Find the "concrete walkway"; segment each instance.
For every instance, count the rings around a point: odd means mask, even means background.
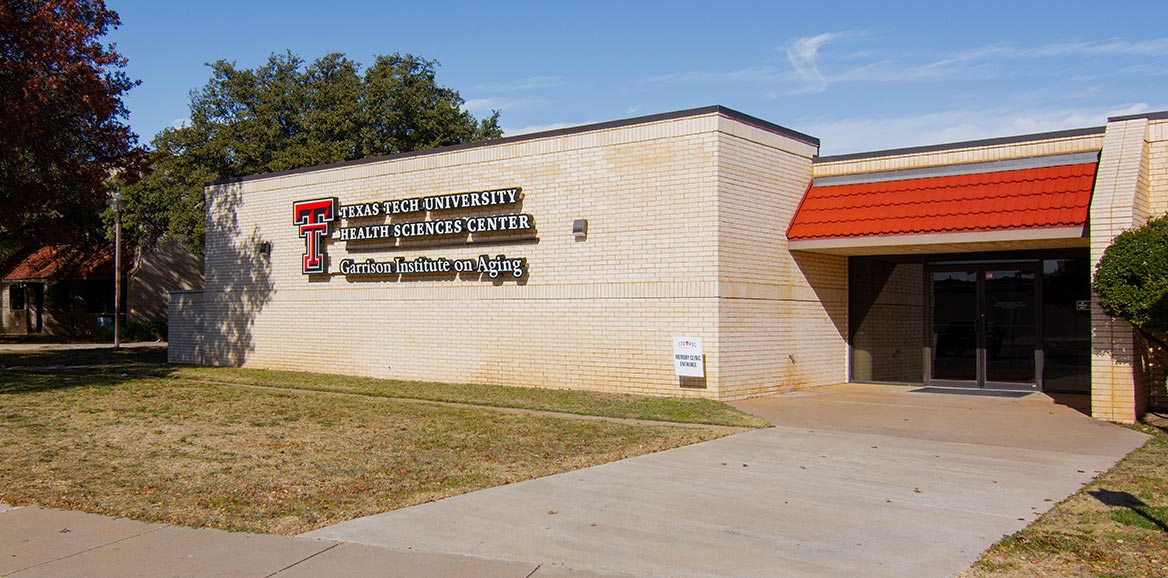
[[[716,577],[912,577],[948,576],[968,566],[994,541],[1021,528],[1145,441],[1144,435],[1090,419],[1037,394],[1020,399],[913,392],[911,387],[844,385],[741,402],[738,407],[772,419],[776,427],[578,471],[483,491],[323,528],[306,536],[412,551],[459,554],[499,560],[526,560],[614,575]]]
[[[528,578],[622,576],[750,577],[755,576],[947,576],[964,568],[995,540],[1020,528],[1146,440],[1142,434],[1092,420],[1037,395],[1019,399],[916,393],[905,387],[846,385],[742,402],[737,406],[773,420],[777,427],[740,434],[701,444],[498,488],[336,525],[295,538],[198,530],[41,508],[0,508],[0,576],[27,577],[374,577],[423,576]]]
[[[30,343],[0,343],[0,354],[5,353],[37,352],[46,351],[63,351],[97,349],[113,349],[112,343],[105,344],[101,343],[80,342],[74,343],[34,342]],[[121,343],[120,347],[125,349],[148,348],[164,348],[169,345],[165,342],[151,341],[149,342],[131,342]]]
[[[464,556],[402,551],[325,540],[236,533],[146,523],[76,512],[33,507],[13,508],[0,504],[0,576],[18,578],[195,578],[225,577],[254,578],[277,576],[281,578],[414,578],[418,576],[504,578],[589,578],[597,575],[530,563],[484,560]]]

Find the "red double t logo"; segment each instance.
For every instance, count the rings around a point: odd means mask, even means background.
[[[327,264],[324,252],[323,238],[328,234],[329,224],[335,220],[337,202],[336,198],[320,199],[294,202],[294,224],[299,227],[299,236],[305,239],[305,252],[303,256],[303,264],[302,273],[307,274],[328,274]]]

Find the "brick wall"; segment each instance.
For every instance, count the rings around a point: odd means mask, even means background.
[[[256,179],[208,188],[204,339],[197,349],[204,363],[367,375],[380,377],[731,398],[786,386],[840,382],[844,376],[841,259],[812,259],[801,269],[783,250],[787,220],[809,179],[812,145],[715,113],[657,121]],[[523,187],[521,205],[453,213],[448,216],[524,213],[534,216],[537,241],[360,251],[357,243],[327,242],[332,272],[344,258],[388,260],[396,256],[458,259],[500,254],[528,259],[529,273],[524,278],[491,280],[455,275],[376,280],[300,274],[304,244],[291,220],[293,201],[334,196],[346,204],[509,187]],[[673,374],[672,336],[702,337],[706,356],[706,379],[681,381]],[[196,357],[187,318],[171,321],[174,359]],[[752,323],[779,323],[799,318],[813,321],[772,330],[784,335],[759,341],[742,331]],[[786,356],[801,333],[815,338],[798,345],[799,372],[779,372],[770,358]],[[588,219],[588,238],[578,241],[571,233],[574,219]],[[751,291],[769,294],[765,304],[736,302]],[[824,308],[815,292],[826,291],[836,302]],[[719,242],[728,234],[746,236],[745,244]],[[777,175],[778,181],[760,186],[746,181]],[[421,215],[394,216],[390,223],[422,220]],[[262,242],[272,243],[270,257],[257,251]]]
[[[726,120],[719,141],[719,191],[718,251],[720,295],[719,308],[723,398],[739,398],[774,391],[846,382],[847,355],[846,342],[846,258],[788,252],[785,231],[810,181],[810,147],[796,148],[764,140],[758,131]]]
[[[1093,269],[1116,235],[1146,219],[1148,207],[1148,172],[1144,167],[1148,161],[1146,139],[1148,120],[1141,118],[1108,123],[1090,211],[1091,262]],[[1095,417],[1131,423],[1143,411],[1147,398],[1147,384],[1136,376],[1137,353],[1132,330],[1126,322],[1108,317],[1093,298],[1092,315],[1092,412]]]
[[[169,336],[168,359],[169,363],[194,364],[212,364],[216,361],[205,355],[204,346],[204,333],[206,329],[203,304],[203,293],[199,291],[174,291],[169,293],[168,310],[168,328]]]
[[[860,159],[817,162],[813,165],[814,177],[822,177],[967,164],[1034,157],[1100,151],[1105,137],[1101,134],[1086,135],[1048,138],[983,146],[972,146],[906,154],[891,150],[887,155],[876,154]]]
[[[856,291],[851,317],[853,363],[851,379],[858,382],[866,381],[920,383],[925,373],[922,345],[925,311],[925,266],[919,262],[898,263],[893,261],[859,257],[855,260],[850,268]]]
[[[1145,167],[1149,200],[1149,209],[1150,215],[1163,215],[1168,213],[1168,120],[1153,120],[1148,123],[1145,147],[1146,163]]]

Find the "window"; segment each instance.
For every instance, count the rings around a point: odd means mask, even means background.
[[[26,310],[26,285],[23,284],[9,285],[9,310],[13,311]]]

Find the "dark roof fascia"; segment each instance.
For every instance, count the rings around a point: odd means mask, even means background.
[[[1168,119],[1168,111],[1160,111],[1154,112],[1108,117],[1108,122],[1119,122],[1138,119],[1157,120],[1161,120]]]
[[[908,155],[970,148],[974,148],[1019,143],[1023,142],[1096,135],[1105,133],[1105,126],[1093,127],[996,138],[974,140],[932,145],[846,154],[818,157],[813,159],[813,164],[835,162]]]
[[[429,149],[347,161],[229,179],[213,181],[208,186],[240,183],[257,180],[287,176],[323,170],[342,168],[380,162],[512,143],[577,134],[588,132],[712,114],[720,114],[746,124],[800,141],[818,148],[820,143],[818,138],[718,105],[704,107],[564,128],[490,140],[438,147]]]

